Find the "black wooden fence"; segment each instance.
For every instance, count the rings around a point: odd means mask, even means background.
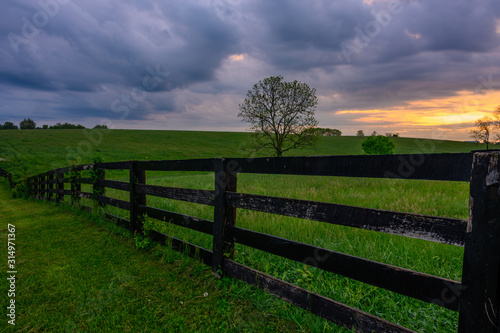
[[[253,159],[231,158],[166,161],[136,161],[101,163],[56,169],[27,179],[34,197],[60,202],[66,194],[75,204],[82,198],[92,198],[101,205],[109,205],[130,211],[130,220],[107,214],[108,218],[135,231],[141,232],[143,215],[212,235],[214,247],[211,251],[155,231],[149,233],[149,238],[192,256],[212,267],[215,275],[223,274],[243,281],[274,294],[278,297],[342,326],[368,332],[410,332],[411,330],[247,267],[228,258],[224,254],[230,251],[235,242],[303,263],[306,258],[315,258],[316,267],[423,301],[430,302],[459,313],[459,332],[500,332],[498,308],[500,296],[499,282],[500,254],[500,198],[499,185],[500,171],[499,152],[477,152],[475,153],[451,154],[258,158]],[[304,175],[470,181],[470,219],[466,220],[363,208],[336,204],[241,193],[237,192],[237,173],[283,174]],[[241,208],[376,231],[465,247],[462,282],[455,281],[377,262],[270,235],[240,228],[235,225],[236,208]],[[146,171],[199,171],[215,173],[214,190],[198,190],[146,185]],[[146,195],[173,199],[214,206],[214,217],[211,221],[147,206]],[[105,179],[105,170],[128,170],[130,175],[128,183]],[[130,192],[129,201],[119,200],[103,195],[106,187]],[[82,178],[79,173],[84,170],[92,170],[93,178]],[[93,184],[92,192],[81,192],[81,184]],[[72,189],[64,189],[68,182]]]

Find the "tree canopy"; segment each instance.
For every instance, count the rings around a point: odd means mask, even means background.
[[[311,88],[305,83],[296,81],[290,82],[284,82],[282,76],[271,76],[260,81],[249,90],[243,103],[239,105],[238,117],[250,124],[249,129],[254,132],[254,141],[250,147],[255,150],[270,148],[276,156],[282,156],[284,152],[313,145],[318,141],[318,133],[315,129],[319,122],[313,117],[318,101],[315,88]]]
[[[366,155],[381,155],[394,154],[395,145],[388,137],[380,135],[375,136],[370,136],[365,139],[362,143],[362,148]]]
[[[21,130],[26,129],[34,129],[36,128],[36,124],[32,119],[28,118],[29,119],[23,119],[25,120],[21,121],[19,126]]]
[[[10,130],[19,129],[18,126],[11,122],[7,121],[6,121],[3,126],[2,124],[1,127],[0,125],[1,129],[6,130]]]
[[[49,127],[49,129],[85,129],[85,127],[84,126],[79,124],[77,125],[66,122],[62,124],[59,122],[54,125]]]

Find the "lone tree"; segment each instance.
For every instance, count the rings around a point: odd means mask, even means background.
[[[364,131],[362,130],[358,130],[356,134],[356,136],[361,136],[361,137],[365,136],[364,133]]]
[[[27,119],[25,119],[19,123],[21,124],[19,125],[21,130],[26,129],[35,129],[36,127],[36,123],[32,120],[29,118]]]
[[[318,100],[315,94],[316,90],[301,82],[296,81],[290,82],[284,82],[282,76],[272,76],[260,81],[249,90],[243,103],[239,105],[238,117],[250,124],[249,129],[254,132],[254,141],[251,148],[257,150],[264,148],[273,149],[276,156],[282,156],[287,150],[302,148],[313,145],[317,142],[319,133],[316,129],[318,122],[314,117],[314,112],[317,106]]]
[[[379,135],[377,136],[370,136],[362,142],[362,148],[366,155],[385,155],[394,153],[395,144],[386,136]]]
[[[469,136],[475,140],[486,143],[486,149],[489,150],[490,137],[494,129],[495,125],[497,125],[494,119],[487,115],[482,118],[478,119],[475,123],[476,129],[469,131]]]

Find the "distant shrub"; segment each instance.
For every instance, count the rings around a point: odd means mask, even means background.
[[[366,155],[381,155],[394,154],[395,144],[387,137],[380,135],[376,136],[371,136],[366,139],[362,142],[362,148]]]
[[[99,125],[96,125],[92,128],[95,129],[108,129],[107,125],[103,125],[97,124]]]

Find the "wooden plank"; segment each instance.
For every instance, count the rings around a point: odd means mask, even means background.
[[[449,244],[463,246],[467,224],[466,220],[456,219],[390,211],[311,201],[229,192],[226,195],[227,204],[234,207],[318,221],[347,226],[398,235]]]
[[[79,191],[78,190],[77,195],[80,198],[92,199],[92,193]]]
[[[93,182],[92,178],[85,177],[81,178],[82,177],[78,178],[76,178],[73,180],[77,183],[84,184],[93,184]]]
[[[70,172],[71,167],[62,167],[64,168],[60,168],[52,170],[52,172],[56,173],[57,174],[62,174]]]
[[[63,199],[61,198],[66,195],[71,196],[71,190],[60,189],[57,189],[53,190],[49,190],[49,193],[54,193],[60,195],[61,197],[60,199],[62,200]]]
[[[460,283],[455,281],[418,272],[349,255],[294,241],[235,227],[228,227],[227,231],[234,241],[263,251],[309,265],[369,284],[431,303],[435,303],[453,311],[458,311],[459,297],[445,304],[440,301],[443,290],[454,289],[460,291]]]
[[[205,171],[209,172],[214,170],[214,159],[191,159],[189,160],[175,160],[153,161],[136,161],[136,166],[138,170],[159,171]]]
[[[136,184],[136,189],[137,193],[178,200],[208,205],[213,205],[214,197],[214,191],[179,188],[167,187],[150,185]]]
[[[393,155],[369,155],[335,156],[289,157],[259,158],[250,159],[242,158],[232,158],[227,160],[238,173],[288,174],[305,175],[339,176],[348,177],[393,178],[462,181],[468,181],[470,177],[470,171],[472,163],[472,153],[455,153],[453,154],[415,154]]]
[[[67,195],[71,195],[71,190],[52,189],[48,189],[47,191],[48,193],[57,194],[62,196]]]
[[[141,204],[138,208],[139,213],[144,214],[152,218],[170,223],[208,234],[213,235],[213,222],[211,221],[198,218],[191,216],[146,206],[141,206]]]
[[[267,292],[273,294],[286,301],[341,326],[354,330],[356,332],[385,332],[389,333],[404,332],[415,332],[411,330],[383,319],[312,292],[240,264],[228,259],[223,262],[224,273],[228,276],[238,279]]]
[[[119,162],[112,162],[98,163],[94,164],[94,168],[99,169],[129,169],[130,163],[130,161],[121,161]]]
[[[209,266],[212,266],[212,252],[206,249],[189,243],[156,231],[150,231],[149,237],[154,241],[171,248],[176,251],[187,255]]]
[[[126,191],[130,191],[130,185],[128,182],[116,181],[109,180],[103,179],[99,179],[98,182],[99,186],[116,189]]]
[[[73,167],[75,171],[81,171],[92,170],[94,165],[92,164],[85,164],[81,165],[77,165]]]
[[[130,210],[130,202],[117,199],[116,199],[101,195],[98,195],[98,202],[108,205],[120,208],[126,210]]]
[[[474,154],[474,161],[470,186],[470,216],[465,245],[462,280],[463,290],[460,304],[459,325],[459,332],[478,332],[491,333],[499,331],[500,319],[499,313],[500,301],[500,278],[499,274],[500,258],[500,152],[482,152]],[[449,297],[454,297],[453,293]]]

